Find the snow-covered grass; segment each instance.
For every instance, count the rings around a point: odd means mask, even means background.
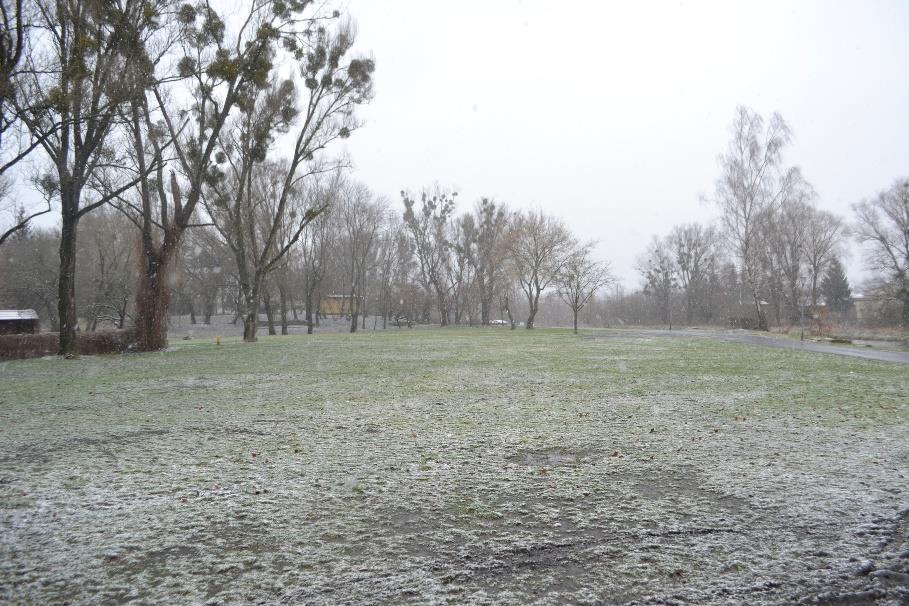
[[[179,342],[167,353],[22,361],[0,364],[0,603],[263,603],[540,602],[783,603],[825,592],[877,591],[880,599],[899,598],[909,529],[909,372],[901,365],[687,338],[580,338],[559,330],[451,329],[263,338],[254,346],[231,340]]]

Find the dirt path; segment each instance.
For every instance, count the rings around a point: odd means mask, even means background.
[[[677,330],[641,329],[618,329],[586,337],[587,338],[634,337],[704,337],[722,341],[775,348],[823,353],[905,364],[909,364],[909,352],[889,351],[820,343],[813,341],[799,341],[780,336],[765,335],[733,330],[701,330],[683,329]]]

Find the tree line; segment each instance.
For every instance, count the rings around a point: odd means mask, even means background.
[[[304,209],[320,208],[297,239],[280,236],[293,244],[267,258],[258,253],[264,226],[270,225],[270,211],[253,222],[260,229],[231,231],[232,219],[220,204],[205,206],[213,223],[187,230],[170,283],[173,311],[190,314],[192,322],[209,323],[215,314],[229,313],[241,324],[246,341],[255,341],[261,314],[265,314],[270,334],[287,334],[291,324],[304,324],[310,334],[328,315],[345,318],[351,332],[366,327],[367,315],[384,328],[391,322],[481,325],[496,323],[533,328],[544,291],[556,296],[575,319],[596,294],[612,280],[608,265],[595,259],[592,243],[579,241],[559,218],[537,211],[516,211],[485,197],[459,214],[456,193],[431,186],[416,196],[403,191],[397,206],[344,174],[334,172],[318,178],[306,194]],[[77,255],[86,261],[77,267],[78,305],[88,331],[103,323],[126,327],[136,312],[133,302],[142,286],[134,279],[135,257],[139,253],[128,218],[115,208],[102,208],[85,219]],[[9,278],[0,294],[20,305],[37,307],[53,322],[55,309],[54,285],[57,279],[54,251],[60,240],[57,231],[24,229],[8,243],[0,270]],[[273,177],[267,166],[255,178],[265,190]],[[341,307],[325,308],[326,298],[341,299]]]
[[[683,302],[684,322],[716,322],[718,305],[723,306],[727,320],[766,330],[771,322],[778,326],[804,324],[806,315],[816,317],[821,307],[841,318],[849,306],[851,291],[841,262],[851,239],[866,244],[868,266],[876,272],[875,291],[900,303],[899,324],[909,324],[909,179],[899,179],[888,189],[853,206],[855,220],[851,223],[817,206],[818,196],[797,167],[787,165],[782,154],[792,139],[791,129],[778,113],[766,120],[748,107],[737,108],[727,149],[719,158],[719,176],[710,199],[719,212],[714,225],[690,224],[678,225],[665,237],[653,239],[637,263],[644,284],[643,292],[652,298],[662,323],[671,323],[672,297],[677,292]]]
[[[243,5],[229,16],[203,1],[130,0],[114,3],[85,0],[4,1],[0,37],[0,292],[6,305],[38,308],[60,334],[60,354],[72,354],[77,328],[133,325],[138,350],[157,350],[166,345],[169,316],[177,308],[206,318],[228,309],[243,323],[245,340],[255,340],[262,307],[271,326],[278,316],[283,330],[299,310],[310,329],[320,320],[322,299],[332,295],[345,300],[352,331],[368,312],[386,323],[393,317],[446,324],[488,324],[494,320],[533,327],[549,299],[556,298],[570,311],[575,328],[582,310],[591,313],[611,279],[608,265],[594,259],[593,244],[578,241],[560,218],[538,211],[516,211],[485,197],[464,213],[456,209],[457,192],[437,187],[402,193],[399,207],[353,179],[347,159],[335,152],[335,142],[353,136],[361,126],[356,109],[372,99],[375,60],[355,51],[356,29],[348,17],[324,3],[301,0],[264,0]],[[767,121],[750,109],[738,108],[711,200],[720,212],[715,226],[683,225],[651,243],[638,263],[645,287],[634,294],[671,321],[673,293],[683,292],[686,322],[752,317],[758,328],[813,313],[834,275],[848,237],[865,242],[884,291],[902,301],[902,323],[909,323],[909,180],[901,179],[882,193],[857,204],[852,225],[817,207],[816,194],[797,168],[785,165],[782,153],[792,140],[789,126],[776,113]],[[57,230],[36,229],[34,219],[59,210]],[[27,186],[41,202],[25,206],[15,194]],[[613,296],[616,309],[631,299]]]
[[[106,208],[117,209],[139,232],[135,261],[139,268],[133,316],[139,350],[153,350],[165,346],[172,281],[185,236],[193,227],[215,226],[236,259],[245,298],[257,298],[265,276],[322,210],[307,193],[315,176],[343,169],[345,162],[328,151],[333,141],[350,136],[360,126],[355,109],[371,99],[374,60],[354,52],[355,27],[335,9],[305,0],[269,0],[247,3],[228,16],[206,2],[176,2],[172,0],[124,0],[118,3],[89,0],[37,0],[3,7],[4,29],[0,42],[3,163],[0,176],[9,179],[11,169],[29,158],[29,180],[48,205],[38,213],[60,208],[56,308],[61,354],[73,353],[78,321],[76,286],[80,252],[79,229],[84,219]],[[18,207],[3,240],[23,231],[37,214]]]

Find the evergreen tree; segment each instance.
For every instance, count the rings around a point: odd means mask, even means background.
[[[838,258],[834,257],[831,261],[821,285],[821,291],[829,309],[835,312],[840,313],[846,312],[851,305],[851,290],[843,267]]]

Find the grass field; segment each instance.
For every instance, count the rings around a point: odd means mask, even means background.
[[[906,366],[696,339],[578,338],[567,332],[463,329],[263,338],[259,343],[182,341],[167,353],[11,362],[0,365],[0,603],[13,603],[291,603],[499,602],[504,603],[789,603],[801,598],[892,603],[909,596],[909,517],[909,373]]]

